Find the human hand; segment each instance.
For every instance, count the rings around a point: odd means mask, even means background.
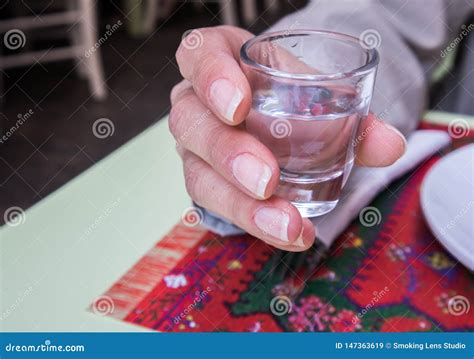
[[[174,87],[171,94],[172,107],[169,118],[169,127],[178,144],[178,150],[183,160],[187,191],[196,203],[222,216],[254,236],[278,248],[289,251],[304,251],[313,244],[315,237],[315,228],[309,219],[301,217],[297,209],[287,201],[272,195],[279,183],[279,166],[272,152],[240,126],[249,112],[252,100],[250,86],[239,65],[240,46],[254,35],[242,29],[228,26],[220,26],[196,30],[188,36],[195,36],[200,42],[199,46],[190,46],[185,37],[176,54],[179,68],[184,80]],[[356,163],[366,166],[387,166],[393,163],[404,153],[406,145],[404,137],[394,128],[370,114],[361,123],[359,132],[364,134],[358,142],[356,152]]]

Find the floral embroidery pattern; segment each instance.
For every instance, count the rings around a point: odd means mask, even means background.
[[[160,331],[208,332],[213,331],[251,332],[310,331],[364,332],[379,331],[473,331],[474,317],[469,309],[474,301],[473,274],[451,258],[431,234],[424,221],[419,202],[419,191],[423,178],[439,157],[435,156],[414,172],[394,183],[391,190],[378,196],[373,203],[382,213],[384,221],[380,226],[366,227],[358,221],[353,222],[334,245],[330,254],[320,263],[322,255],[316,250],[308,251],[303,268],[292,277],[273,270],[275,261],[282,255],[268,245],[247,235],[223,237],[196,227],[190,228],[180,224],[152,250],[162,254],[163,261],[150,263],[149,258],[145,258],[105,294],[115,299],[116,311],[125,321]],[[276,296],[285,296],[291,299],[292,311],[280,316],[272,314],[269,303]],[[164,277],[151,289],[142,290],[141,284],[150,273],[163,273]],[[212,285],[212,292],[188,313],[186,309],[193,303],[196,291],[200,292]],[[169,251],[179,252],[179,261],[169,261]],[[465,305],[456,305],[460,299]],[[181,320],[173,321],[178,315]]]
[[[451,268],[454,264],[444,253],[440,252],[435,252],[433,253],[427,257],[429,263],[431,267],[437,270],[443,270],[449,268]]]
[[[299,305],[293,307],[292,315],[289,316],[289,321],[293,330],[300,332],[307,331],[311,332],[328,330],[342,332],[352,332],[361,328],[360,324],[360,320],[354,312],[343,308],[339,313],[331,304],[325,303],[318,297],[314,295],[310,295],[310,296],[302,298]]]
[[[164,280],[168,288],[172,288],[176,289],[177,288],[186,286],[188,283],[186,277],[182,274],[178,274],[180,275],[168,275],[164,277]]]
[[[228,263],[227,268],[227,269],[232,270],[237,270],[242,268],[242,263],[238,260],[232,260]]]
[[[411,252],[411,248],[408,246],[399,245],[394,243],[391,243],[387,251],[387,254],[391,261],[406,261]]]

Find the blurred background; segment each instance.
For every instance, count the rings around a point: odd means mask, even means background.
[[[283,16],[306,6],[307,0],[215,0],[211,1],[141,0],[20,0],[1,0],[0,5],[0,31],[2,38],[0,52],[0,214],[12,206],[28,208],[161,119],[170,110],[169,95],[171,88],[181,79],[174,56],[182,36],[194,28],[219,25],[225,23],[244,27],[255,33],[261,32]],[[463,40],[455,54],[450,53],[433,80],[430,107],[436,110],[474,114],[473,104],[459,106],[458,90],[472,89],[473,74],[459,78],[456,69],[467,66],[474,70],[473,36],[471,31],[468,39]]]

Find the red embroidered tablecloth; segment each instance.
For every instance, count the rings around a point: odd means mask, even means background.
[[[355,331],[466,331],[474,329],[474,316],[469,304],[474,303],[474,276],[445,250],[431,234],[424,221],[419,202],[419,190],[424,176],[443,154],[438,154],[425,162],[414,171],[395,182],[371,204],[380,210],[382,220],[377,226],[365,227],[357,220],[352,223],[336,242],[328,256],[304,282],[301,273],[291,273],[285,277],[271,271],[280,259],[279,251],[250,236],[221,237],[200,227],[189,227],[180,223],[102,296],[98,297],[90,307],[94,312],[160,331]],[[473,141],[474,130],[455,140],[447,151]],[[423,124],[424,128],[447,129],[443,126]]]

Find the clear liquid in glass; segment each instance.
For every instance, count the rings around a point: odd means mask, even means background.
[[[255,93],[253,107],[246,121],[246,129],[270,149],[277,159],[281,171],[280,184],[275,194],[290,201],[300,212],[303,217],[315,217],[330,212],[337,204],[343,187],[353,166],[354,158],[354,139],[358,129],[361,117],[367,113],[368,101],[361,101],[353,89],[341,87],[302,86],[282,85],[270,90],[261,90]]]

